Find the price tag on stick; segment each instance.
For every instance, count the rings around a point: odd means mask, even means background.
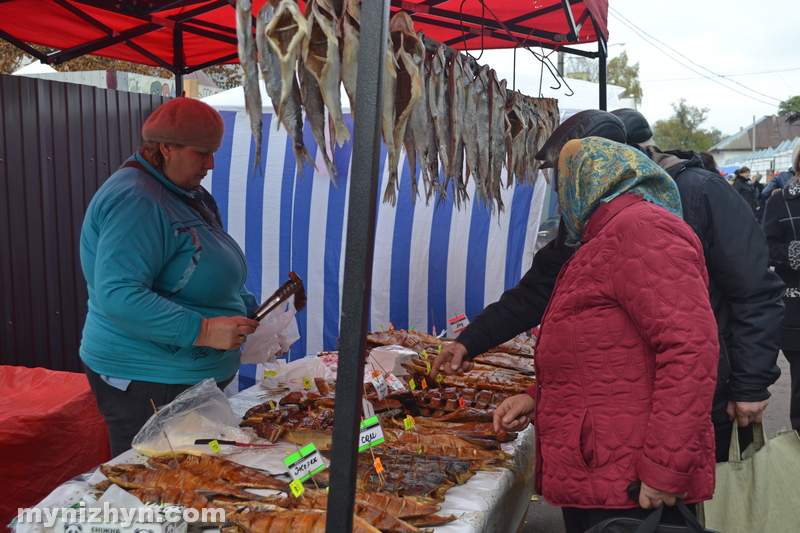
[[[469,323],[469,321],[464,313],[453,318],[449,319],[450,328],[452,332],[453,336],[455,336],[463,330]]]
[[[387,381],[379,372],[374,372],[373,376],[370,380],[373,385],[375,389],[377,394],[378,400],[383,400],[388,393],[388,388]]]
[[[302,448],[297,452],[290,455],[283,460],[292,479],[303,482],[310,478],[310,476],[319,472],[326,468],[321,456],[313,443],[310,443]]]
[[[372,416],[374,417],[365,420],[360,424],[359,445],[358,451],[361,452],[366,450],[371,447],[378,445],[384,442],[385,440],[381,425],[377,416]]]
[[[386,382],[389,388],[395,391],[400,391],[405,390],[405,387],[400,379],[396,377],[393,373],[389,373],[386,378]]]

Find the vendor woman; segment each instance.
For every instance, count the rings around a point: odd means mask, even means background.
[[[115,457],[130,448],[133,437],[153,413],[152,401],[159,407],[171,402],[180,393],[203,380],[213,378],[222,389],[237,373],[241,346],[259,323],[246,317],[258,306],[254,296],[244,288],[247,272],[245,256],[233,238],[224,231],[215,201],[199,183],[214,166],[214,154],[221,145],[225,127],[218,112],[198,99],[180,98],[167,102],[150,115],[142,129],[143,145],[96,193],[87,210],[81,233],[80,258],[89,293],[88,313],[79,352],[99,408],[107,423],[112,453]]]

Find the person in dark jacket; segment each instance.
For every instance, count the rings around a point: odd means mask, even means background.
[[[766,186],[761,181],[763,177],[758,171],[751,179],[751,183],[755,191],[755,197],[757,205],[756,214],[756,218],[759,223],[761,223],[763,219],[764,210],[766,201],[761,198],[761,194]]]
[[[750,169],[745,166],[738,169],[734,172],[734,177],[732,185],[735,191],[739,193],[753,212],[753,216],[755,216],[758,208],[756,197],[756,192],[750,181]]]
[[[786,171],[780,172],[768,183],[761,192],[761,198],[765,203],[773,193],[775,191],[783,188],[790,179],[796,175],[795,170],[791,167]],[[797,144],[800,144],[799,140]]]
[[[787,287],[783,300],[786,307],[780,338],[780,347],[790,364],[791,384],[790,409],[790,418],[793,430],[800,431],[800,238],[800,181],[794,175],[783,188],[769,198],[766,205],[763,228],[769,245],[770,259],[776,271]],[[792,162],[795,169],[800,169],[800,141],[795,147],[792,156]]]
[[[779,277],[769,269],[766,239],[746,204],[722,177],[704,169],[699,155],[693,152],[675,151],[663,152],[653,145],[645,148],[651,159],[668,172],[679,187],[684,219],[699,237],[703,245],[710,278],[709,293],[720,335],[720,360],[712,413],[716,436],[717,461],[727,461],[733,418],[743,427],[761,419],[770,397],[768,388],[781,375],[777,364],[779,330],[783,315],[782,295],[784,286]],[[557,237],[534,256],[533,265],[517,286],[503,293],[499,301],[490,305],[474,318],[464,331],[438,355],[432,367],[432,377],[440,368],[449,373],[462,373],[471,367],[471,358],[539,324],[561,267],[573,253],[565,244],[566,232],[562,223]],[[628,142],[637,145],[649,141],[652,132],[646,119],[635,110],[618,110],[620,119],[612,113],[595,112],[594,122],[615,124],[623,117]],[[588,129],[568,120],[558,127],[535,157],[541,161],[547,152],[571,139],[584,137]],[[751,432],[739,432],[742,442],[752,439]],[[599,124],[593,124],[593,131],[601,130]]]

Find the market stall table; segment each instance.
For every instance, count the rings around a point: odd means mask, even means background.
[[[436,533],[467,533],[512,532],[517,531],[524,518],[533,490],[532,480],[534,456],[533,429],[530,427],[518,435],[517,440],[503,445],[503,451],[515,455],[509,468],[499,468],[493,471],[481,471],[462,485],[456,486],[448,490],[439,514],[443,516],[454,515],[459,519],[446,525],[435,528]],[[296,451],[297,445],[281,441],[267,452],[271,458],[264,462],[264,449],[222,446],[221,456],[252,466],[260,466],[274,474],[285,473],[282,460],[287,454]],[[62,485],[41,502],[40,507],[59,506],[77,503],[88,483],[95,483],[102,479],[98,471],[91,475],[85,474],[69,483]],[[276,396],[257,384],[229,398],[234,414],[240,419],[248,409]],[[132,449],[110,461],[114,463],[143,463],[147,458]]]

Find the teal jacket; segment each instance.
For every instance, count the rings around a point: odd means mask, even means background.
[[[83,362],[96,373],[119,378],[170,384],[195,384],[208,377],[221,381],[233,377],[239,366],[239,350],[222,351],[209,347],[193,346],[200,332],[202,319],[223,316],[246,316],[256,308],[257,301],[244,287],[248,271],[244,253],[232,237],[219,228],[206,222],[200,214],[180,200],[175,194],[189,194],[171,183],[137,154],[129,160],[137,160],[159,177],[159,181],[135,168],[120,168],[101,186],[89,205],[81,231],[80,258],[89,293],[88,312],[79,352]]]

